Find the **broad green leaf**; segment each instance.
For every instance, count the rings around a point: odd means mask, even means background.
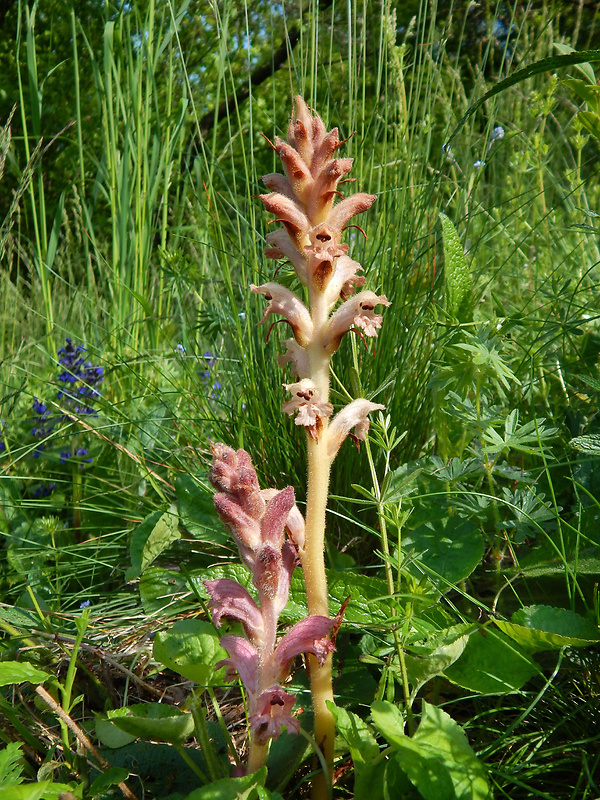
[[[473,318],[473,305],[471,272],[465,256],[462,243],[452,222],[446,215],[440,212],[439,216],[442,226],[444,258],[444,271],[446,291],[446,311],[461,323],[471,322]]]
[[[2,790],[2,800],[43,800],[47,789],[51,786],[51,782],[43,782],[34,784],[7,785]]]
[[[544,650],[557,649],[566,646],[587,646],[600,641],[600,631],[592,622],[569,610],[542,605],[534,605],[522,609],[513,614],[511,623],[496,619],[496,625],[505,633],[519,644],[535,652]]]
[[[203,787],[194,791],[187,796],[186,800],[253,800],[258,797],[257,787],[263,785],[266,778],[266,768],[264,767],[256,773],[240,778],[227,778],[216,781],[209,785]],[[265,799],[274,796],[268,792],[262,795]]]
[[[191,714],[174,707],[157,703],[149,703],[136,705],[109,711],[107,716],[119,728],[136,737],[171,743],[180,744],[192,735],[194,728],[194,722]]]
[[[140,565],[140,572],[143,573],[152,563],[157,558],[175,541],[179,539],[178,520],[176,507],[173,503],[167,512],[163,513],[152,529],[143,547]]]
[[[196,602],[190,590],[186,579],[180,572],[152,566],[144,572],[140,579],[139,588],[141,600],[144,610],[147,614],[160,613],[167,616],[177,614],[190,609]],[[188,597],[187,602],[182,599]]]
[[[432,678],[442,673],[461,656],[467,644],[472,625],[468,624],[461,624],[443,631],[421,646],[411,645],[410,650],[412,654],[407,653],[405,657],[409,681],[414,696],[420,688]]]
[[[224,529],[214,509],[212,492],[206,487],[199,483],[191,476],[185,473],[180,473],[177,477],[175,485],[176,489],[176,498],[178,506],[181,524],[195,539],[216,545],[231,545],[231,537]]]
[[[382,734],[396,749],[393,757],[411,782],[419,791],[425,800],[456,800],[452,781],[447,770],[441,760],[423,750],[415,740],[404,733],[404,719],[397,707],[386,701],[375,701],[372,706],[372,714],[373,722]]]
[[[360,772],[361,768],[370,762],[379,755],[380,749],[375,738],[366,723],[358,716],[352,712],[337,706],[328,700],[327,705],[333,714],[338,731],[348,745],[354,764],[356,772]]]
[[[417,730],[412,739],[404,733],[403,718],[396,706],[386,701],[377,701],[372,708],[373,720],[380,731],[396,750],[393,757],[425,800],[485,800],[491,796],[483,765],[478,761],[461,728],[446,712],[423,701],[421,720]]]
[[[0,686],[12,684],[18,684],[26,681],[35,684],[41,684],[53,676],[45,672],[36,668],[27,662],[8,661],[0,662]]]
[[[176,622],[169,630],[159,632],[154,640],[153,655],[156,660],[187,678],[194,681],[202,686],[212,685],[211,681],[216,663],[223,659],[227,658],[227,653],[219,644],[219,639],[212,624],[197,619],[189,619]]]
[[[462,729],[445,711],[423,700],[421,720],[413,741],[432,756],[440,759],[449,773],[457,800],[486,800],[491,794],[485,771],[468,742],[466,735]]]
[[[444,676],[454,683],[469,690],[485,694],[508,693],[519,689],[538,672],[537,666],[530,656],[521,651],[517,644],[502,634],[489,627],[474,632],[470,637],[461,657],[444,671]]]
[[[483,539],[477,527],[467,519],[454,515],[428,521],[405,533],[402,542],[404,551],[413,550],[416,557],[415,561],[410,569],[418,574],[426,573],[441,591],[446,591],[453,585],[469,576],[481,562],[484,552]]]
[[[110,767],[93,781],[90,787],[89,791],[92,797],[96,795],[104,792],[113,786],[117,785],[122,782],[126,781],[129,776],[129,771],[121,767]]]
[[[124,731],[105,715],[98,714],[95,718],[95,728],[96,736],[103,745],[112,749],[117,749],[133,742],[137,737]]]

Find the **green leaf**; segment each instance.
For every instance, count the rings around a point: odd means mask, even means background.
[[[593,135],[596,139],[600,140],[600,117],[599,115],[589,111],[580,111],[577,117],[589,133]]]
[[[446,215],[440,212],[439,216],[442,226],[444,258],[444,269],[446,292],[446,309],[452,318],[457,319],[459,323],[465,323],[472,322],[473,314],[472,282],[470,269],[465,256],[462,243],[452,222]]]
[[[404,720],[397,707],[386,701],[375,701],[372,707],[372,715],[374,723],[383,735],[396,749],[393,758],[425,800],[455,800],[455,794],[451,778],[443,763],[437,758],[424,751],[415,740],[407,736],[404,732]]]
[[[396,750],[392,757],[401,768],[425,800],[485,800],[491,796],[483,765],[478,761],[461,728],[446,712],[423,701],[421,720],[415,735],[411,738],[404,733],[403,718],[396,706],[386,701],[376,701],[372,708],[373,720],[380,731]]]
[[[327,705],[334,717],[337,729],[348,745],[357,774],[368,764],[379,755],[380,749],[374,736],[367,725],[359,716],[336,705],[328,700]]]
[[[568,78],[563,81],[563,84],[579,97],[583,101],[592,107],[596,111],[598,110],[600,97],[600,87],[590,84],[589,82],[578,79]]]
[[[587,646],[600,641],[600,632],[596,625],[578,614],[569,610],[556,608],[544,605],[535,605],[521,609],[513,614],[511,623],[496,619],[496,625],[506,634],[519,644],[535,652],[540,651],[558,649],[565,646]]]
[[[177,507],[173,504],[166,513],[154,512],[146,517],[134,533],[130,550],[132,565],[132,570],[128,572],[127,578],[131,579],[138,576],[145,571],[150,564],[175,541],[179,538]]]
[[[413,739],[423,750],[440,759],[449,773],[457,800],[486,800],[491,794],[485,771],[468,742],[466,735],[460,726],[443,710],[422,700],[421,722]]]
[[[410,645],[411,654],[406,654],[405,658],[408,674],[409,682],[412,687],[412,692],[415,696],[420,688],[432,678],[442,673],[461,656],[467,644],[473,626],[467,623],[452,627],[440,632],[422,645]]]
[[[189,794],[186,800],[252,800],[256,797],[260,797],[256,788],[263,785],[266,778],[266,768],[264,767],[256,773],[240,778],[227,778],[216,781],[211,784],[196,790]],[[272,797],[265,789],[261,799]]]
[[[0,662],[0,686],[23,683],[27,681],[33,684],[42,684],[52,676],[45,672],[34,667],[27,662],[8,661]]]
[[[482,560],[484,553],[483,539],[477,527],[467,519],[454,515],[428,521],[403,535],[403,548],[405,552],[412,549],[417,557],[409,569],[419,575],[426,573],[441,591],[446,591],[453,585],[469,576]]]
[[[596,83],[596,78],[594,70],[590,63],[585,63],[575,64],[575,68],[585,77],[588,82],[595,85]],[[572,46],[566,44],[554,42],[553,45],[560,55],[564,55],[576,52]]]
[[[112,749],[117,749],[133,742],[137,737],[134,735],[127,733],[119,727],[105,715],[97,714],[95,718],[95,728],[96,736],[103,745]]]
[[[460,658],[444,671],[444,675],[452,682],[466,689],[485,694],[498,694],[516,691],[538,672],[537,666],[530,656],[522,652],[515,643],[503,634],[488,627],[473,632]]]
[[[35,784],[25,784],[9,786],[4,787],[2,791],[2,800],[42,800],[46,795],[46,790],[52,785],[48,781]]]
[[[600,455],[600,434],[589,434],[574,438],[570,441],[570,445],[574,448],[590,455]]]
[[[9,742],[0,753],[0,790],[4,788],[7,784],[19,784],[23,779],[21,775],[24,765],[23,754],[21,750],[21,744],[17,742]]]
[[[156,660],[187,678],[194,681],[202,686],[210,686],[216,663],[221,660],[227,658],[227,653],[219,644],[219,639],[212,624],[196,619],[179,620],[169,630],[159,632],[154,640],[153,655]]]
[[[411,493],[415,488],[415,482],[418,476],[422,473],[423,469],[413,464],[404,464],[395,470],[387,474],[383,483],[382,490],[382,502],[385,504],[391,504],[396,503]]]
[[[190,609],[192,605],[191,594],[186,578],[180,573],[173,570],[169,570],[152,566],[144,572],[140,579],[139,587],[142,604],[145,612],[149,614],[160,612],[164,615],[174,615]],[[190,598],[187,602],[182,601],[183,596]]]
[[[129,771],[120,767],[111,767],[94,780],[89,789],[91,795],[94,796],[104,792],[113,786],[125,781],[129,776]]]
[[[224,529],[214,510],[213,495],[209,489],[186,473],[182,473],[177,476],[175,485],[176,489],[176,497],[182,526],[197,540],[217,545],[223,545],[227,546],[231,544],[231,538]]]
[[[131,735],[157,741],[180,744],[192,735],[194,728],[194,724],[192,715],[177,708],[157,703],[149,703],[126,707],[109,711],[107,716],[115,725]]]

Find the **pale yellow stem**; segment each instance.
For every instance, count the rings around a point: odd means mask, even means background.
[[[331,461],[327,452],[327,435],[328,421],[325,417],[318,441],[308,437],[308,476],[305,547],[300,553],[305,583],[309,615],[329,616],[327,580],[325,569],[325,528]],[[334,749],[335,725],[333,716],[326,703],[333,700],[331,655],[321,667],[314,656],[309,656],[308,662],[315,721],[315,739],[322,751],[330,770],[327,776],[320,774],[313,779],[312,800],[324,800],[328,795],[328,788],[331,784]],[[311,292],[311,316],[313,323],[313,338],[307,349],[310,368],[310,377],[318,389],[322,399],[328,402],[329,386],[329,358],[322,344],[328,320],[328,310],[322,293]]]

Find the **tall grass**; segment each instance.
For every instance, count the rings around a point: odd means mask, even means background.
[[[391,4],[309,7],[299,17],[300,37],[286,68],[237,104],[236,92],[245,92],[241,62],[253,66],[248,14],[249,8],[226,4],[203,17],[206,39],[218,43],[190,73],[185,38],[191,22],[188,5],[149,6],[143,14],[134,7],[106,14],[100,47],[71,15],[73,95],[58,136],[66,143],[75,165],[69,184],[53,189],[53,207],[49,207],[42,159],[52,158],[52,143],[44,129],[43,85],[54,80],[54,66],[40,80],[37,71],[36,6],[21,8],[17,43],[21,136],[10,144],[12,175],[21,167],[19,198],[25,223],[9,233],[13,272],[4,271],[3,360],[35,341],[53,357],[64,335],[77,335],[111,364],[111,395],[116,419],[136,425],[132,395],[152,397],[184,434],[186,444],[205,446],[209,434],[249,447],[269,470],[302,484],[301,442],[293,425],[280,419],[282,373],[275,364],[275,345],[257,325],[259,309],[247,286],[268,276],[271,266],[261,257],[267,221],[256,200],[261,175],[272,170],[275,162],[260,138],[284,131],[293,94],[301,93],[318,105],[330,125],[338,125],[355,160],[356,184],[379,195],[366,223],[368,242],[357,229],[350,233],[351,252],[364,264],[369,286],[385,288],[394,305],[371,359],[362,359],[362,341],[347,336],[335,387],[343,397],[361,392],[383,401],[399,429],[410,431],[395,455],[399,462],[416,457],[431,437],[430,367],[437,340],[442,266],[437,211],[442,210],[454,220],[467,244],[479,295],[489,313],[526,314],[533,324],[520,342],[522,370],[555,373],[556,346],[570,342],[561,294],[559,275],[573,276],[575,262],[580,287],[593,290],[597,247],[571,226],[595,203],[580,180],[585,165],[569,143],[569,105],[556,84],[540,76],[502,96],[466,124],[449,155],[441,148],[467,107],[484,90],[484,81],[505,74],[512,60],[534,60],[550,52],[559,22],[542,10],[535,19],[517,11],[505,22],[515,29],[504,44],[490,33],[506,9],[499,7],[478,29],[462,4],[438,15],[436,3],[421,1],[414,17],[399,22]],[[215,352],[221,392],[211,399],[198,376],[204,351]],[[359,463],[351,454],[335,469],[334,492],[353,482]],[[226,116],[201,133],[208,97],[216,110],[226,98]],[[270,45],[275,52],[286,29],[297,21],[274,18]],[[80,93],[80,77],[86,70],[93,76],[93,95]],[[491,129],[503,124],[506,138],[491,145]],[[183,370],[174,352],[178,341],[187,347]],[[553,335],[547,334],[558,313],[563,319]],[[16,313],[10,299],[22,294]]]

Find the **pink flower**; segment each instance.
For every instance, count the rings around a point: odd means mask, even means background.
[[[257,649],[243,637],[230,634],[227,634],[220,639],[220,644],[228,653],[230,657],[219,662],[215,666],[215,670],[225,665],[235,670],[249,693],[256,694],[258,687],[258,666],[259,662]],[[231,672],[228,671],[228,676],[231,677]]]
[[[350,434],[355,441],[365,440],[369,427],[368,414],[376,410],[382,410],[386,407],[361,398],[353,401],[341,410],[332,420],[327,432],[328,454],[331,459],[335,458],[338,451],[345,438]],[[355,433],[350,432],[354,429]]]
[[[260,610],[246,589],[240,585],[237,581],[229,579],[204,580],[203,582],[210,596],[209,605],[214,625],[220,628],[222,617],[240,621],[248,638],[253,641],[261,637],[264,631],[263,618]]]
[[[351,327],[356,326],[362,329],[365,335],[376,337],[377,333],[376,329],[381,327],[382,321],[381,315],[374,313],[374,308],[378,305],[390,306],[390,303],[384,295],[378,296],[372,291],[367,290],[359,293],[348,300],[332,315],[324,341],[324,345],[331,353],[336,350],[343,336]]]
[[[305,618],[296,623],[282,638],[275,651],[275,660],[283,675],[287,674],[290,663],[296,657],[302,653],[311,654],[315,656],[321,665],[325,662],[327,655],[335,650],[334,644],[328,636],[336,621],[327,617],[314,615]]]
[[[317,442],[322,426],[322,419],[331,415],[334,407],[329,403],[322,400],[319,391],[311,380],[306,378],[294,384],[283,384],[287,390],[292,393],[293,398],[283,404],[283,411],[291,416],[297,412],[295,424],[305,426],[310,436]]]
[[[300,729],[299,721],[292,716],[291,712],[295,702],[295,697],[284,691],[280,685],[274,685],[261,693],[256,702],[256,710],[250,717],[250,727],[254,731],[257,741],[264,744],[270,738],[277,739],[281,732],[282,727],[286,728],[289,733],[298,733]]]
[[[251,285],[251,292],[263,294],[269,302],[260,323],[264,323],[270,314],[281,314],[288,322],[292,328],[296,341],[303,346],[309,343],[313,332],[313,324],[307,308],[294,293],[274,281],[260,286]]]

